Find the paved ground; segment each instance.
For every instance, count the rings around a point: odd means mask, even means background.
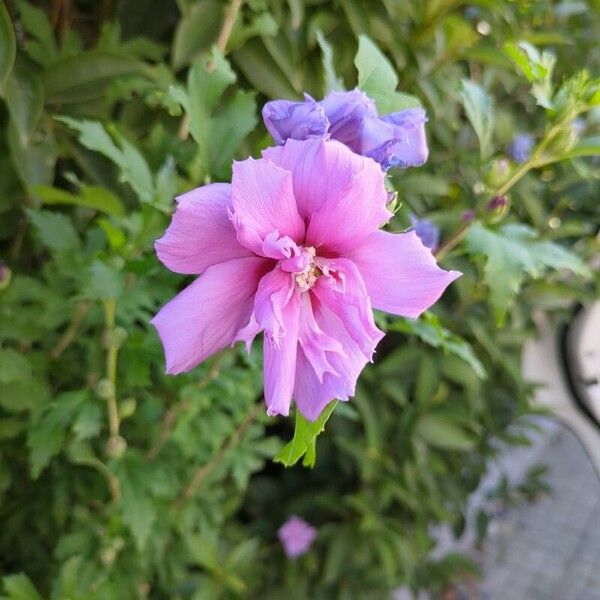
[[[567,430],[562,428],[551,438],[540,459],[551,467],[548,480],[553,489],[552,495],[543,498],[535,503],[512,508],[504,516],[493,523],[490,538],[483,553],[484,579],[477,594],[481,600],[600,600],[600,481],[577,438]]]

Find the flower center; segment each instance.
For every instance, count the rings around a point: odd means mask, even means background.
[[[301,249],[302,253],[307,258],[305,266],[303,270],[295,274],[295,281],[300,291],[304,292],[309,290],[315,285],[317,278],[323,273],[315,262],[316,252],[314,247],[308,246]]]
[[[315,248],[311,246],[295,247],[292,257],[284,260],[280,263],[282,270],[292,273],[299,290],[303,292],[310,290],[315,284],[317,279],[322,273],[322,271],[317,263],[316,252]]]

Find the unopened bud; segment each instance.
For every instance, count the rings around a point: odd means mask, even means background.
[[[470,209],[470,210],[465,211],[461,216],[461,221],[466,224],[474,220],[476,216],[476,215],[475,211]]]
[[[119,415],[121,419],[126,419],[134,414],[137,406],[137,402],[135,398],[127,398],[119,402]]]
[[[489,222],[494,223],[500,221],[507,213],[509,209],[510,205],[508,197],[504,195],[493,197],[486,205],[485,208],[488,213],[489,213],[488,218]]]
[[[115,388],[113,383],[110,379],[102,378],[96,385],[96,392],[99,397],[105,400],[109,399],[114,397],[115,392]]]
[[[12,271],[6,265],[3,261],[0,261],[0,290],[7,288],[10,282],[12,275]]]
[[[122,457],[127,447],[127,442],[122,436],[118,435],[114,435],[109,438],[106,444],[106,448],[105,448],[107,456],[117,459]]]

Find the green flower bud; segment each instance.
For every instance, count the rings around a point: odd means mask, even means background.
[[[115,388],[113,382],[108,379],[104,378],[99,380],[96,386],[96,392],[99,397],[105,400],[114,397],[115,393]]]
[[[127,443],[125,439],[119,435],[110,437],[106,444],[105,450],[108,457],[118,459],[122,457],[127,447]]]
[[[121,419],[125,419],[133,415],[137,407],[137,402],[135,398],[127,398],[119,402],[119,415]]]

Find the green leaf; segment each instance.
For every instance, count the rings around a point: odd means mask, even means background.
[[[189,114],[189,128],[192,136],[198,145],[200,163],[205,170],[209,168],[210,158],[212,151],[211,143],[213,139],[211,128],[211,114],[227,87],[236,82],[236,76],[226,59],[216,49],[211,60],[212,67],[210,72],[207,68],[207,63],[205,59],[196,61],[192,66],[189,72],[188,79],[187,109]]]
[[[26,42],[25,47],[26,51],[34,60],[43,65],[47,65],[58,59],[59,55],[58,49],[50,21],[45,11],[32,5],[28,2],[22,0],[18,2],[19,19],[24,29],[28,32],[32,39]]]
[[[504,44],[504,52],[514,63],[521,72],[532,85],[532,92],[538,104],[545,108],[552,108],[552,74],[556,58],[552,53],[545,51],[540,53],[532,44],[523,41],[516,44],[511,42]]]
[[[472,438],[461,428],[451,421],[449,417],[440,413],[430,413],[421,416],[416,423],[415,431],[425,442],[432,446],[443,449],[451,450],[464,451],[471,450],[474,445]]]
[[[46,95],[46,102],[50,104],[67,104],[85,102],[104,97],[107,89],[118,77],[126,77],[143,73],[143,66],[138,62],[130,58],[91,51],[68,57],[54,63],[43,72],[42,79]]]
[[[119,271],[105,263],[99,260],[95,260],[90,267],[88,284],[87,284],[83,293],[86,298],[93,300],[106,300],[119,298],[122,295],[124,288],[123,274]]]
[[[60,213],[44,210],[28,210],[27,213],[40,241],[49,248],[54,251],[74,250],[80,247],[80,241],[77,233],[73,226],[71,221],[67,216]]]
[[[336,73],[333,61],[333,49],[324,36],[321,30],[316,30],[316,38],[322,53],[322,63],[324,75],[325,89],[325,95],[331,91],[340,91],[344,89],[343,81]]]
[[[27,443],[30,453],[30,467],[32,478],[37,478],[53,457],[59,453],[64,443],[67,429],[78,409],[87,399],[87,390],[72,391],[59,395],[49,408],[29,429]]]
[[[31,143],[31,138],[36,128],[43,110],[44,98],[44,90],[40,80],[32,71],[17,67],[13,71],[5,85],[5,99],[13,122],[19,132],[21,145],[27,148]]]
[[[16,44],[14,32],[10,16],[3,1],[0,5],[0,96],[4,96],[6,83],[12,71],[16,54]]]
[[[154,523],[157,517],[154,503],[150,495],[151,474],[141,458],[136,454],[130,455],[126,454],[117,467],[117,474],[121,483],[122,497],[121,508],[123,521],[130,530],[139,551],[143,552],[154,527]]]
[[[82,206],[87,207],[113,215],[122,216],[125,214],[125,209],[120,199],[107,189],[93,186],[82,186],[77,195],[61,189],[50,186],[37,185],[32,187],[32,192],[46,204],[62,204]]]
[[[472,346],[465,340],[441,325],[438,317],[431,313],[425,313],[421,318],[416,320],[410,319],[397,319],[388,327],[388,331],[400,331],[409,334],[418,336],[424,342],[435,348],[441,348],[447,352],[459,357],[467,363],[480,378],[486,378],[486,373],[483,365],[476,356]]]
[[[56,116],[56,120],[65,124],[79,133],[78,139],[82,145],[89,149],[100,153],[117,165],[120,170],[121,180],[131,186],[141,202],[150,203],[154,200],[155,192],[152,174],[145,159],[139,150],[113,127],[112,132],[119,143],[120,147],[116,144],[100,122],[88,120],[78,120],[64,116]]]
[[[466,114],[479,140],[481,159],[487,159],[491,155],[492,149],[492,135],[494,127],[494,114],[492,100],[490,96],[477,84],[471,81],[466,80],[462,80],[462,90],[461,95]]]
[[[223,4],[215,0],[199,0],[191,8],[180,20],[176,29],[172,49],[172,66],[177,70],[186,65],[198,51],[210,48],[217,38],[223,16]]]
[[[490,301],[498,324],[502,325],[508,308],[518,293],[526,277],[540,278],[550,269],[568,269],[581,276],[589,276],[589,271],[583,262],[574,254],[552,242],[538,240],[534,231],[525,225],[508,224],[498,229],[487,228],[476,223],[470,229],[466,239],[468,251],[474,255],[483,255],[486,260],[484,270],[484,280],[490,291]]]
[[[211,172],[218,176],[226,177],[231,169],[231,162],[238,148],[245,138],[255,127],[257,123],[255,98],[254,93],[238,90],[220,113],[212,119],[211,130]]]
[[[295,89],[294,85],[268,52],[260,39],[248,40],[244,47],[231,52],[231,56],[242,73],[255,88],[271,98],[282,98],[295,99],[300,96],[300,90]]]
[[[321,414],[316,421],[312,422],[304,418],[298,409],[296,412],[295,429],[292,440],[285,445],[275,456],[273,460],[283,464],[287,467],[294,466],[306,453],[307,457],[303,462],[303,466],[311,467],[315,465],[316,455],[315,446],[316,438],[323,430],[338,401],[333,399],[323,410]]]
[[[44,403],[48,395],[48,391],[45,383],[37,378],[32,365],[28,359],[14,350],[8,348],[0,351],[0,406],[11,412],[21,412],[35,407]]]
[[[42,600],[42,598],[28,577],[23,573],[3,577],[2,581],[5,595],[3,600]]]
[[[420,106],[420,101],[414,96],[396,91],[398,83],[398,76],[387,58],[367,35],[360,35],[358,51],[354,60],[358,73],[358,86],[369,96],[374,99],[380,112],[384,114]]]

